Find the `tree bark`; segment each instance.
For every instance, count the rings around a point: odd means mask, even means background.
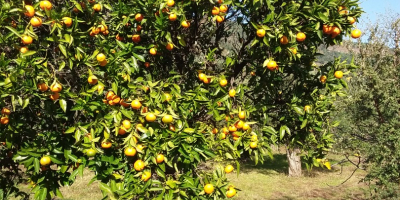
[[[287,152],[287,156],[289,167],[288,171],[289,173],[289,177],[298,177],[302,175],[301,163],[300,152],[301,152],[300,148],[296,147],[292,148],[289,148],[285,151]]]

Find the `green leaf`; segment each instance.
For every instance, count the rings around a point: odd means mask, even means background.
[[[22,37],[21,34],[19,34],[17,30],[9,26],[5,26],[5,28],[9,29],[9,30],[19,37],[21,38]]]
[[[285,135],[286,128],[285,130],[284,126],[281,126],[280,129],[279,133],[280,137],[280,140],[282,140]]]
[[[109,196],[110,194],[112,198],[116,198],[114,196],[114,194],[111,189],[107,184],[100,182],[99,185],[100,189],[105,192],[109,194]]]
[[[46,200],[47,194],[47,188],[44,187],[41,191],[40,193],[39,200]]]
[[[64,45],[60,44],[58,45],[60,50],[67,59],[68,57],[66,50],[66,47]]]
[[[300,115],[304,115],[305,113],[303,108],[296,106],[293,107],[293,108],[297,114],[298,113]]]
[[[38,158],[34,158],[34,168],[36,173],[39,173],[40,169],[40,165],[39,160]]]
[[[59,102],[60,106],[64,112],[66,112],[67,104],[66,100],[62,99],[60,99]]]
[[[26,108],[28,105],[30,101],[30,99],[28,98],[24,100],[22,109]]]
[[[192,128],[186,128],[182,131],[184,132],[187,133],[191,133],[190,134],[195,132],[196,131]]]

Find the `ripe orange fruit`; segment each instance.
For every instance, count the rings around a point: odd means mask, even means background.
[[[231,173],[234,169],[232,165],[227,165],[225,168],[225,172],[227,173]]]
[[[136,155],[136,149],[132,147],[127,147],[126,149],[125,147],[124,153],[126,156],[130,156],[131,157]]]
[[[320,82],[323,83],[325,83],[327,79],[328,78],[324,75],[323,74],[320,78]]]
[[[204,78],[203,81],[203,83],[208,84],[213,80],[210,78]]]
[[[169,16],[169,20],[172,21],[176,21],[177,17],[177,15],[173,13],[172,12]]]
[[[264,37],[266,33],[264,29],[258,29],[256,34],[258,34],[256,35],[260,38]]]
[[[144,18],[142,14],[139,13],[135,15],[135,20],[139,22],[141,22],[143,19]]]
[[[331,36],[333,38],[334,38],[340,34],[341,32],[341,31],[338,27],[334,26],[336,27],[332,27]]]
[[[243,129],[242,127],[243,131],[245,131],[251,128],[250,127],[247,123],[244,123],[243,125]]]
[[[111,148],[112,144],[111,142],[102,142],[101,145],[102,148],[107,149]]]
[[[171,100],[172,96],[168,93],[163,94],[165,95],[165,99],[167,99],[164,101],[168,101],[167,102]]]
[[[174,47],[175,46],[171,43],[169,43],[166,45],[166,49],[170,51],[172,51]]]
[[[253,71],[249,74],[251,74],[251,76],[255,76],[257,74]]]
[[[254,149],[257,148],[258,145],[257,142],[251,142],[250,144],[250,148]]]
[[[151,172],[150,171],[146,171],[142,173],[144,174],[141,175],[141,180],[146,182],[147,181],[151,178]]]
[[[40,163],[42,166],[46,166],[50,165],[51,161],[51,158],[48,156],[44,156],[40,159]]]
[[[218,133],[218,129],[217,128],[213,128],[212,131],[213,134],[217,134]]]
[[[224,21],[224,17],[222,16],[217,16],[216,20],[218,23],[222,23]]]
[[[275,61],[269,61],[267,64],[267,68],[271,71],[272,71],[276,70],[278,65],[277,64]]]
[[[164,155],[162,154],[158,154],[156,158],[156,162],[159,164],[163,162],[164,160]]]
[[[88,2],[92,4],[95,3],[95,0],[88,0]]]
[[[118,104],[121,100],[121,99],[118,95],[114,95],[111,101],[112,101],[113,106],[114,105]]]
[[[306,39],[306,35],[302,32],[299,32],[298,34],[297,32],[296,39],[298,42],[302,42]]]
[[[223,0],[218,0],[218,3],[221,4],[223,3]]]
[[[146,68],[149,68],[150,67],[150,63],[149,62],[145,62],[145,64],[144,64]]]
[[[35,17],[31,18],[30,22],[33,27],[38,27],[42,25],[42,19],[38,17]]]
[[[138,32],[140,32],[142,28],[142,26],[141,25],[137,25],[136,30]]]
[[[50,95],[50,99],[54,101],[60,98],[58,97],[60,96],[59,93],[52,93],[54,94]]]
[[[280,43],[284,45],[288,44],[289,42],[288,38],[286,36],[282,36],[280,39]]]
[[[202,81],[207,78],[205,74],[203,73],[199,73],[199,75],[198,76],[200,81]]]
[[[232,88],[229,92],[229,96],[232,97],[234,97],[236,95],[236,91],[233,89]]]
[[[100,4],[96,4],[93,6],[93,10],[97,12],[100,12],[101,10],[102,9]]]
[[[99,53],[96,57],[96,58],[98,62],[102,62],[102,61],[106,60],[106,56],[102,53]]]
[[[147,122],[154,122],[156,120],[156,116],[152,113],[148,113],[150,114],[147,114],[145,118]]]
[[[1,117],[0,122],[0,123],[4,125],[9,123],[9,118],[7,117]]]
[[[221,133],[220,135],[220,139],[225,139],[226,138],[226,134],[225,133]]]
[[[96,150],[92,149],[88,149],[90,150],[87,150],[86,155],[89,157],[94,157],[96,154]]]
[[[131,102],[131,106],[132,108],[138,110],[136,109],[140,109],[142,105],[140,101],[136,99],[137,100],[135,100]]]
[[[234,125],[230,125],[229,127],[229,131],[232,132],[238,131],[237,130],[237,129]]]
[[[122,126],[126,129],[130,129],[131,127],[131,122],[129,120],[125,120],[122,122]]]
[[[157,54],[157,50],[155,48],[151,48],[149,51],[150,54],[152,55],[156,55]]]
[[[145,164],[142,160],[139,160],[135,161],[134,165],[134,169],[137,171],[142,171],[144,169],[145,165]]]
[[[311,106],[307,105],[304,107],[304,111],[309,112],[311,110]]]
[[[137,150],[139,151],[143,151],[144,147],[145,148],[142,144],[138,144],[136,147]],[[135,141],[135,143],[136,143],[136,142]]]
[[[21,47],[20,50],[21,53],[23,54],[27,52],[28,51],[30,50],[26,47]]]
[[[175,130],[176,130],[174,125],[172,124],[169,125],[169,130],[175,132]]]
[[[139,43],[141,40],[140,35],[136,34],[132,36],[132,41],[135,43]]]
[[[210,194],[213,193],[214,189],[214,186],[211,184],[206,184],[204,187],[204,191],[206,194]]]
[[[296,55],[297,53],[297,49],[295,48],[290,48],[289,50],[294,54]]]
[[[172,122],[173,121],[173,117],[170,115],[166,115],[162,118],[162,122],[166,124],[168,124]]]
[[[348,9],[344,6],[339,6],[338,10],[339,12],[339,14],[343,15],[348,14],[348,10],[345,9]]]
[[[68,17],[63,17],[62,19],[64,24],[65,24],[66,27],[71,27],[72,25],[72,18]]]
[[[212,15],[218,15],[219,13],[220,12],[218,7],[213,7],[212,11]]]
[[[88,79],[88,83],[92,85],[93,85],[97,84],[98,80],[96,76],[92,75],[93,76],[89,76]]]
[[[323,33],[328,35],[332,33],[332,27],[328,25],[323,25]]]
[[[175,2],[174,0],[168,0],[167,2],[167,6],[171,7],[174,6]]]
[[[225,87],[227,84],[228,83],[226,79],[222,79],[221,81],[220,79],[220,86]]]
[[[32,37],[28,35],[24,35],[21,39],[23,44],[28,45],[32,43],[33,41]]]
[[[220,11],[220,12],[224,13],[227,12],[228,8],[226,5],[221,5],[219,9]]]
[[[108,91],[106,94],[106,99],[108,100],[112,100],[115,95],[113,91]]]
[[[229,132],[229,131],[227,127],[224,127],[222,131],[223,133],[228,134]]]
[[[116,36],[116,40],[121,41],[125,40],[124,39],[123,37],[118,34]]]
[[[234,188],[230,188],[226,193],[226,196],[229,198],[231,198],[236,195],[236,190]]]
[[[240,120],[241,121],[237,122],[236,126],[238,129],[242,129],[244,124],[244,122]]]
[[[38,85],[38,89],[42,92],[44,92],[48,90],[48,87],[46,83],[39,83]]]
[[[50,10],[52,7],[52,5],[50,1],[44,0],[46,1],[41,1],[40,4],[40,8],[43,10]]]
[[[189,28],[190,26],[190,22],[188,21],[182,21],[181,24],[181,26],[185,28]]]
[[[100,24],[100,31],[102,32],[104,32],[109,29],[108,28],[107,26],[102,24],[101,26]]]
[[[351,32],[351,37],[355,39],[360,38],[362,33],[359,29],[356,29]]]
[[[53,92],[56,92],[57,93],[62,91],[62,85],[56,82],[54,83],[50,86],[50,90]]]
[[[256,135],[252,135],[251,137],[251,141],[257,141],[258,140],[258,136]]]
[[[127,133],[126,132],[122,127],[120,129],[119,127],[118,133],[119,135],[123,135]]]
[[[240,119],[243,119],[241,120],[245,119],[245,111],[240,111],[238,115]]]
[[[336,71],[334,74],[335,78],[340,79],[343,77],[343,72],[341,71]]]
[[[23,14],[28,17],[33,17],[35,13],[34,7],[30,5],[25,5],[25,10],[27,11]]]
[[[357,20],[353,17],[348,17],[348,20],[350,24],[354,24],[356,21]]]
[[[107,65],[108,61],[107,60],[103,60],[105,61],[99,62],[99,65],[103,67]]]
[[[2,108],[1,113],[1,114],[6,115],[10,115],[11,113],[11,111],[7,108]]]

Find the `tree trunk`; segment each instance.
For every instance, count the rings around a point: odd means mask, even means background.
[[[300,155],[299,155],[301,151],[298,147],[294,147],[293,149],[291,148],[289,148],[285,151],[287,152],[287,156],[289,167],[288,171],[290,177],[298,177],[302,175],[301,164],[301,160]]]

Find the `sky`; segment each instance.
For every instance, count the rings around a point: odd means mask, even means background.
[[[360,0],[361,6],[363,8],[364,12],[360,20],[360,28],[363,28],[368,21],[375,22],[380,16],[385,14],[387,12],[391,12],[400,14],[400,0]]]

